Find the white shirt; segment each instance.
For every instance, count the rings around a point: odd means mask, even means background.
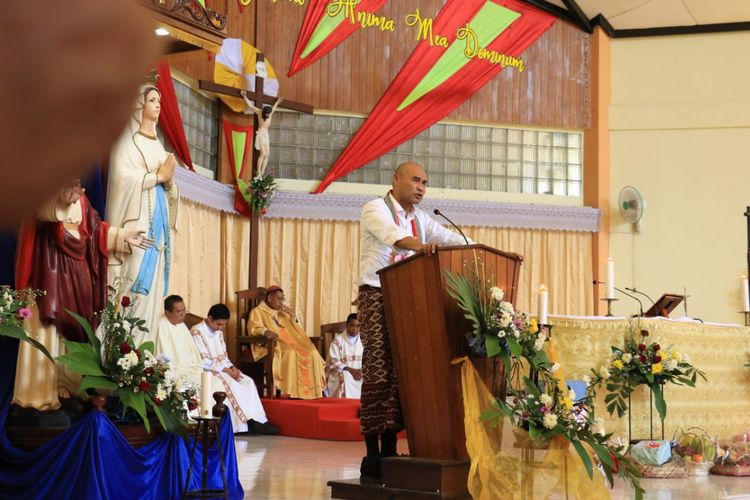
[[[414,237],[412,229],[412,220],[416,218],[424,238],[423,243],[436,243],[440,245],[460,245],[465,243],[462,236],[447,229],[438,223],[424,211],[415,206],[410,213],[406,212],[389,192],[388,196],[397,212],[398,226],[395,222],[393,215],[384,198],[377,198],[366,203],[363,207],[360,222],[360,273],[357,285],[381,286],[377,271],[394,262],[398,255],[401,259],[415,252],[398,248],[394,246],[396,242],[409,237]]]

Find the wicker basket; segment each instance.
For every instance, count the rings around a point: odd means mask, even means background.
[[[688,476],[707,476],[714,465],[713,462],[704,462],[700,463],[690,462],[684,462],[687,472]]]
[[[729,465],[715,464],[710,470],[711,475],[712,474],[730,476],[750,476],[750,466],[742,465]]]
[[[688,474],[687,468],[682,460],[673,459],[668,462],[659,466],[644,465],[635,462],[641,476],[645,478],[686,478]]]

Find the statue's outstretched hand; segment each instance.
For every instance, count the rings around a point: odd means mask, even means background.
[[[144,231],[126,231],[125,237],[125,241],[129,244],[136,247],[146,250],[153,246],[155,242],[151,239],[146,236]]]

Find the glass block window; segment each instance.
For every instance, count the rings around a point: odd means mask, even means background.
[[[218,100],[210,98],[178,80],[173,78],[174,87],[192,160],[197,172],[216,180],[218,171],[219,133],[219,107]],[[166,149],[171,149],[168,143],[161,139]]]
[[[439,123],[339,181],[343,182],[390,185],[393,169],[404,161],[414,161],[426,166],[431,187],[498,192],[546,194],[578,197],[582,196],[582,132],[513,129],[463,124],[443,124]],[[270,132],[271,145],[270,169],[281,178],[309,180],[321,180],[363,122],[363,118],[321,115],[306,115],[278,110],[273,117]]]

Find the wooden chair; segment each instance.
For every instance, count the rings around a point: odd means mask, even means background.
[[[265,298],[266,290],[262,287],[236,291],[236,320],[237,366],[255,381],[257,387],[267,398],[273,398],[276,394],[273,373],[273,364],[275,340],[267,338],[263,335],[248,335],[247,328],[250,311],[255,307]],[[266,348],[267,352],[266,356],[260,360],[254,360],[251,349],[252,345],[258,345]]]
[[[188,330],[192,330],[193,327],[202,322],[204,318],[188,312],[185,317],[184,322]]]
[[[320,325],[320,336],[323,346],[323,350],[321,354],[324,359],[327,359],[329,348],[332,341],[338,333],[343,333],[346,329],[346,321],[324,324]]]

